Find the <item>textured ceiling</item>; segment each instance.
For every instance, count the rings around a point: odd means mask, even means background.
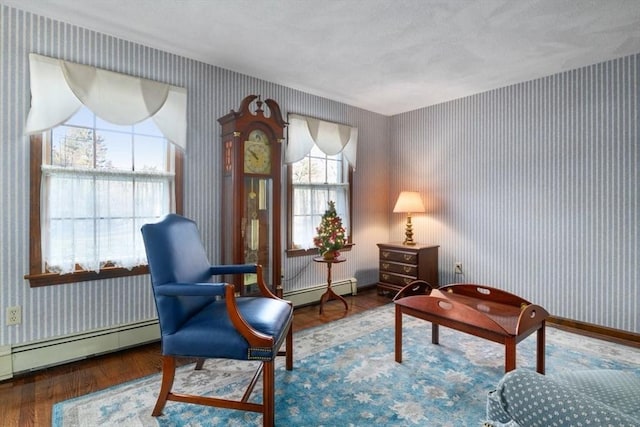
[[[640,52],[640,0],[208,0],[0,0],[4,4],[112,35],[382,114],[391,115],[579,67]]]

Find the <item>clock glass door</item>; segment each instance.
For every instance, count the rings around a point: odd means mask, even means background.
[[[272,287],[273,257],[271,243],[273,236],[273,220],[272,216],[273,210],[273,183],[271,177],[245,176],[244,180],[245,194],[245,210],[243,232],[245,263],[261,264],[263,268],[263,277],[268,286]],[[255,274],[244,274],[244,294],[253,294],[259,292]]]

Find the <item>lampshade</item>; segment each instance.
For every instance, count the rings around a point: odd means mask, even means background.
[[[393,210],[394,213],[416,213],[425,212],[425,208],[420,195],[418,192],[402,191],[399,196]]]

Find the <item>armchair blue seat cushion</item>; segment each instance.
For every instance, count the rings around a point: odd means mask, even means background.
[[[242,335],[234,327],[228,314],[225,300],[212,301],[186,321],[178,331],[163,336],[163,354],[168,354],[176,356],[185,356],[211,358],[225,358],[243,360],[270,360],[274,358],[285,337],[292,318],[290,305],[284,301],[259,297],[246,297],[237,299],[236,303],[241,315],[253,329],[269,336],[274,336],[274,346],[269,348],[251,347]]]
[[[509,427],[588,426],[640,426],[640,373],[633,371],[597,370],[573,371],[548,377],[526,369],[517,369],[504,375],[496,389],[489,393],[487,404],[487,425],[497,427]]]

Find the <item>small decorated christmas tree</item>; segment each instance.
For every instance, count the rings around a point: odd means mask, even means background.
[[[314,238],[314,245],[319,249],[319,253],[326,258],[337,256],[336,252],[344,247],[345,243],[345,230],[342,224],[342,220],[337,214],[334,201],[328,201],[329,209],[323,214],[320,225],[316,228],[317,234]]]

